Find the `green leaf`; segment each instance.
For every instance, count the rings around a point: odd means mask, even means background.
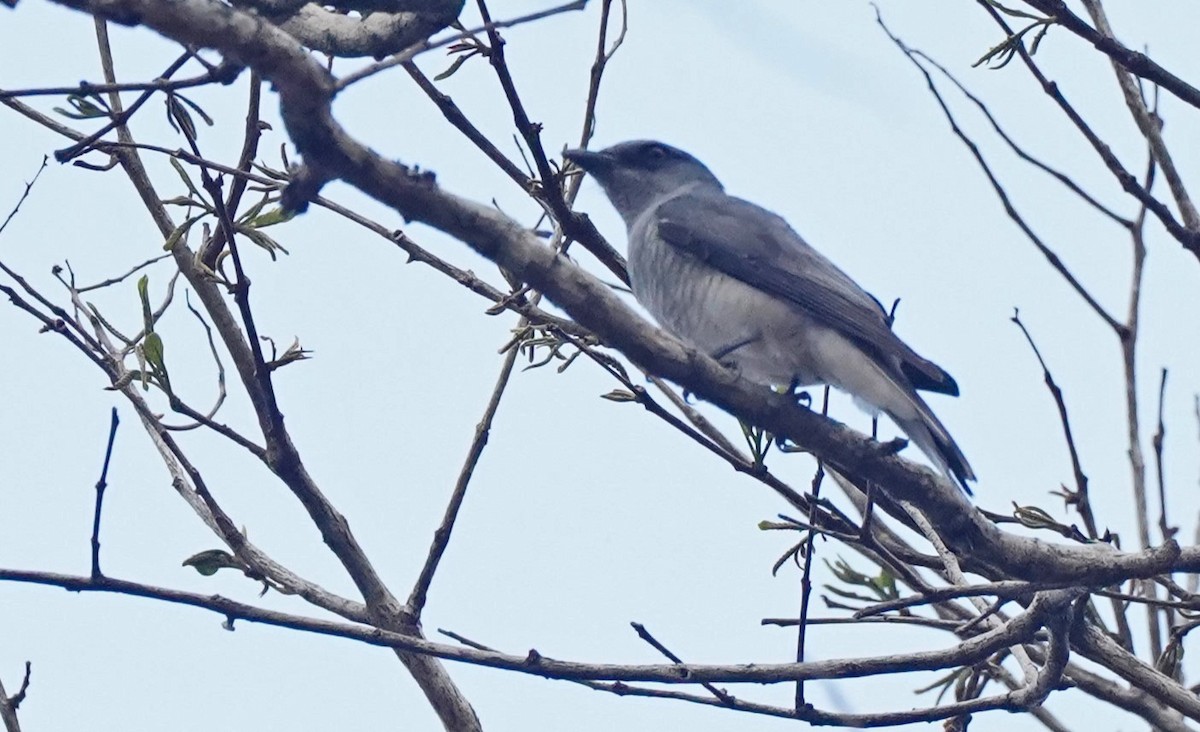
[[[184,207],[189,208],[199,208],[208,213],[213,213],[210,206],[204,201],[186,196],[178,196],[166,199],[160,199],[160,203],[167,205]]]
[[[226,568],[244,570],[243,564],[225,550],[215,549],[200,552],[184,560],[181,566],[193,566],[202,576],[211,576],[221,569]]]
[[[273,359],[268,365],[271,370],[273,370],[297,361],[309,359],[312,352],[303,348],[300,343],[297,336],[291,345],[282,354],[275,358],[273,352]],[[261,339],[270,342],[274,353],[274,341],[266,336],[260,336]]]
[[[247,225],[252,228],[259,229],[269,226],[289,221],[295,217],[296,213],[293,211],[288,211],[281,207],[276,207],[250,220]]]
[[[1167,646],[1156,661],[1155,666],[1156,670],[1170,677],[1174,677],[1177,673],[1184,654],[1184,650],[1182,646],[1172,640]]]
[[[153,323],[152,310],[149,302],[148,291],[148,275],[144,275],[138,279],[137,285],[138,293],[142,308],[144,323],[144,328],[148,331],[153,331]]]
[[[241,224],[245,224],[249,221],[257,216],[265,206],[269,199],[268,195],[264,194],[261,199],[252,205],[247,209],[236,219],[236,223]]]
[[[1044,510],[1036,506],[1020,506],[1014,502],[1013,507],[1013,516],[1023,525],[1029,528],[1040,529],[1048,528],[1057,530],[1062,526],[1059,522],[1055,521],[1051,515]]]
[[[281,251],[286,254],[290,253],[271,237],[257,229],[243,226],[239,226],[237,230],[253,242],[267,251],[273,260],[276,259],[275,251]]]
[[[127,371],[116,381],[111,385],[103,388],[106,390],[113,391],[119,391],[131,383],[135,379],[140,379],[142,376],[142,371],[135,369]]]
[[[434,78],[435,81],[441,81],[451,76],[459,70],[469,57],[468,55],[461,55],[454,60],[450,66],[444,71],[438,74]]]
[[[179,101],[177,96],[173,94],[168,94],[166,101],[169,122],[175,130],[181,132],[189,140],[195,140],[197,136],[197,130],[189,112]]]
[[[172,166],[176,171],[193,197],[201,199],[203,198],[196,187],[191,180],[183,165],[175,158],[171,157],[169,161]]]
[[[84,96],[74,94],[67,96],[67,101],[76,111],[69,111],[59,107],[55,107],[54,110],[61,115],[74,119],[93,119],[97,118],[108,117],[109,113],[107,109],[94,103],[92,100]]]
[[[278,181],[287,181],[290,177],[286,171],[275,169],[260,163],[252,162],[251,166],[268,177]]]
[[[206,125],[211,127],[214,125],[214,121],[198,104],[181,94],[176,93],[173,96],[194,110],[202,118]]]
[[[1015,17],[1037,20],[1041,20],[1041,18],[1020,9],[1007,7],[996,0],[984,0],[992,7],[1005,14]]]
[[[783,530],[797,531],[798,530],[796,525],[789,523],[776,522],[768,520],[762,520],[757,524],[757,528],[764,531]]]
[[[168,237],[165,242],[163,247],[164,251],[170,251],[175,248],[195,223],[206,214],[202,214],[197,216],[189,218],[176,227]]]
[[[167,373],[165,368],[163,343],[161,338],[155,331],[149,331],[146,336],[143,343],[143,349],[147,361],[154,369],[155,373],[161,375],[165,380]]]

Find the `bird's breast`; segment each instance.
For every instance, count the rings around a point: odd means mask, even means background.
[[[740,369],[745,376],[761,383],[785,385],[795,382],[809,384],[824,380],[824,368],[819,354],[813,352],[816,344],[829,333],[796,307],[726,274],[704,261],[672,246],[660,238],[651,223],[633,227],[629,239],[629,272],[634,295],[663,328],[690,345]]]

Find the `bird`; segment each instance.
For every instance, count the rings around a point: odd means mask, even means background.
[[[824,383],[849,394],[866,412],[887,414],[945,476],[969,493],[967,482],[977,478],[961,448],[917,391],[959,396],[958,384],[944,369],[918,354],[894,333],[890,316],[880,302],[802,238],[782,217],[749,201],[727,194],[721,182],[701,161],[681,149],[654,140],[632,140],[600,150],[568,149],[563,156],[596,181],[627,226],[629,278],[634,297],[666,331],[757,383],[791,390]]]

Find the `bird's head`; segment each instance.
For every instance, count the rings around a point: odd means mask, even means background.
[[[629,226],[648,208],[687,189],[708,188],[721,191],[722,185],[703,163],[680,149],[655,141],[638,140],[621,143],[599,151],[567,150],[563,156],[596,179],[611,202]]]

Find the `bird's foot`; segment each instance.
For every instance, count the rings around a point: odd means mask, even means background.
[[[796,400],[800,404],[806,408],[811,409],[813,399],[811,394],[806,390],[801,389],[802,383],[799,377],[793,377],[787,388],[781,393],[791,394]]]
[[[793,453],[808,452],[808,451],[794,443],[785,437],[781,436],[775,436],[774,444],[781,453]]]

